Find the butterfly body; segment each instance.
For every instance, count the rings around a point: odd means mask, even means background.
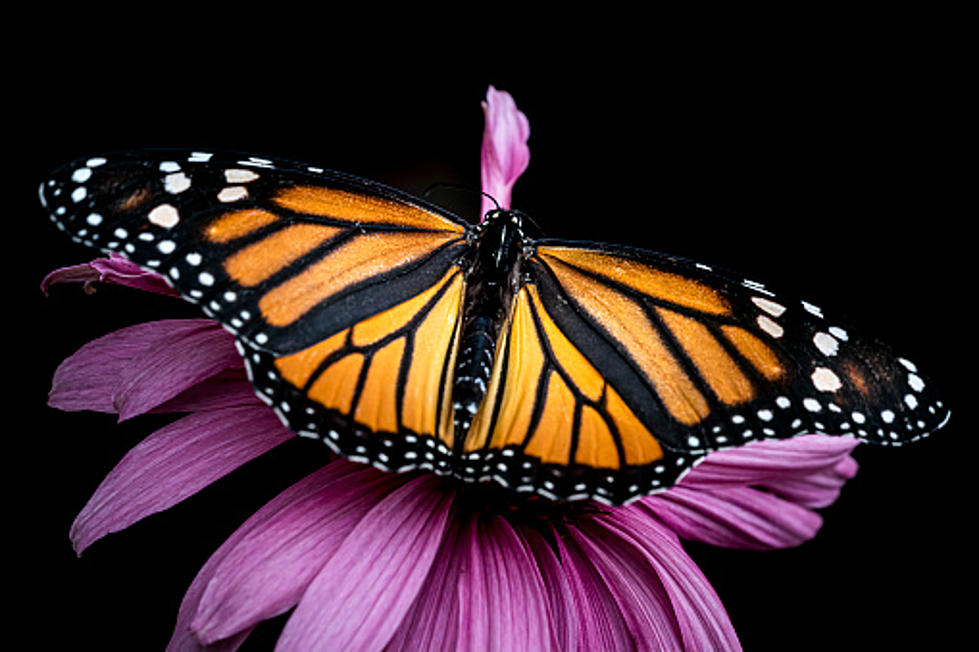
[[[532,244],[523,231],[522,218],[518,213],[497,210],[489,212],[473,232],[470,255],[465,259],[466,292],[462,310],[462,324],[459,357],[456,369],[452,401],[454,411],[457,448],[461,445],[486,392],[491,374],[500,328],[509,318],[515,293],[520,284],[522,266],[526,251]]]
[[[530,492],[554,499],[592,499],[615,504],[669,488],[710,451],[814,432],[854,436],[874,444],[905,445],[945,424],[950,413],[933,387],[911,362],[806,303],[738,275],[706,265],[630,247],[527,236],[519,212],[492,211],[476,226],[410,195],[367,180],[311,166],[232,153],[166,150],[122,153],[70,162],[41,185],[41,200],[56,225],[81,244],[122,255],[157,274],[233,333],[256,392],[297,434],[320,440],[347,458],[393,472],[427,470],[468,483],[491,482],[518,493]]]

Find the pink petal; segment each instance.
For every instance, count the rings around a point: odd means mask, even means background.
[[[609,530],[627,542],[644,557],[666,592],[682,641],[682,650],[741,650],[740,644],[724,608],[716,594],[699,569],[683,550],[674,533],[649,516],[637,504],[614,510],[599,518]]]
[[[385,648],[391,652],[406,650],[456,650],[459,628],[459,600],[451,599],[458,591],[458,579],[465,566],[461,559],[466,556],[459,542],[461,526],[459,519],[450,519],[449,523],[440,548],[433,561],[432,567],[418,593],[414,602]]]
[[[555,542],[570,591],[577,609],[578,629],[578,649],[586,651],[593,650],[620,650],[635,649],[635,645],[618,600],[592,560],[576,542],[577,538],[560,536]]]
[[[554,550],[544,537],[535,528],[525,528],[521,531],[534,557],[546,591],[546,596],[552,631],[555,641],[555,649],[567,652],[574,652],[579,649],[581,610],[578,605],[567,574]],[[555,541],[560,535],[552,530],[552,535]]]
[[[620,536],[612,536],[603,528],[586,523],[579,527],[569,527],[569,531],[585,556],[594,567],[615,600],[631,640],[630,648],[645,650],[682,650],[680,635],[670,602],[670,598],[659,579],[636,549],[625,543]]]
[[[460,545],[468,555],[458,582],[459,630],[457,649],[513,652],[552,649],[554,644],[548,620],[547,595],[536,563],[526,544],[502,516],[477,516],[464,528]]]
[[[392,637],[410,608],[427,575],[446,529],[452,494],[444,492],[439,477],[427,474],[407,482],[384,499],[362,519],[314,579],[287,623],[278,642],[277,650],[376,650],[384,647]]]
[[[483,104],[485,123],[481,153],[481,182],[482,190],[495,198],[503,208],[510,208],[512,189],[519,177],[529,164],[530,152],[527,143],[529,136],[529,122],[525,115],[517,109],[515,102],[510,94],[490,86]],[[482,215],[495,207],[492,201],[484,197],[482,201]]]
[[[678,485],[665,493],[643,499],[640,503],[654,513],[681,537],[725,547],[745,549],[770,549],[796,546],[812,538],[821,526],[823,520],[810,510],[766,492],[747,487],[722,487],[711,489],[693,489]]]
[[[93,410],[103,412],[118,412],[121,403],[126,410],[126,416],[132,416],[140,410],[154,407],[178,394],[197,382],[224,369],[243,364],[234,348],[231,336],[210,319],[186,319],[148,322],[121,329],[85,344],[75,353],[61,363],[55,372],[48,404],[62,410]],[[174,375],[165,375],[176,368]]]
[[[200,320],[206,324],[198,327],[174,329],[171,333],[152,342],[120,373],[115,393],[114,400],[121,421],[146,412],[156,407],[190,387],[225,370],[243,367],[243,361],[234,346],[232,335],[212,321]]]
[[[93,542],[106,534],[120,530],[149,515],[169,508],[250,460],[264,453],[293,435],[268,408],[250,406],[221,409],[191,414],[153,433],[130,451],[106,477],[76,519],[70,531],[73,544],[78,555]]]
[[[846,459],[859,442],[855,438],[819,435],[806,435],[790,439],[757,441],[741,447],[710,453],[703,462],[688,473],[681,482],[685,486],[754,485],[777,482],[788,478],[797,479],[806,475],[823,473],[835,469],[842,460]]]
[[[186,389],[176,396],[158,405],[148,412],[153,413],[189,412],[229,407],[254,406],[266,406],[255,393],[253,386],[247,379],[243,370],[231,369],[220,373]]]
[[[58,269],[50,273],[42,280],[41,289],[46,296],[51,285],[63,282],[83,282],[86,292],[94,292],[94,282],[101,282],[122,285],[172,296],[178,296],[162,276],[142,269],[121,256],[113,253],[107,258],[99,258],[87,263]]]
[[[819,435],[807,435],[791,439],[760,441],[743,447],[711,453],[703,463],[693,469],[681,482],[680,486],[702,488],[749,485],[767,490],[791,501],[810,508],[823,507],[832,503],[838,496],[843,484],[857,473],[857,464],[849,455],[859,442],[855,438]]]
[[[332,483],[351,477],[350,487],[354,489],[361,488],[361,483],[357,482],[354,474],[360,472],[379,474],[380,472],[343,460],[338,460],[313,473],[285,490],[255,513],[220,546],[200,570],[183,598],[172,638],[167,648],[169,652],[179,651],[196,652],[206,649],[190,626],[201,605],[201,600],[205,591],[212,583],[215,573],[238,546],[252,536],[261,536],[269,526],[275,530],[283,512],[288,511],[293,504],[305,500],[313,502],[325,500],[333,494],[340,499],[347,497],[347,492],[336,490],[338,485]],[[251,628],[249,627],[227,638],[211,643],[207,649],[236,649],[244,639]],[[323,507],[330,508],[327,502]]]
[[[259,527],[257,523],[226,552],[223,560],[212,569],[210,580],[202,595],[191,627],[201,641],[215,642],[251,628],[260,621],[282,613],[296,605],[313,580],[343,542],[370,510],[395,488],[404,483],[404,477],[383,473],[367,466],[341,461],[340,467],[353,466],[353,471],[321,483],[319,487],[283,506],[264,520]]]

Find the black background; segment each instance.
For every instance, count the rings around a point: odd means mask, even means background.
[[[36,288],[47,270],[90,259],[92,253],[68,242],[48,221],[36,200],[36,187],[50,169],[70,159],[125,148],[160,146],[236,149],[339,169],[419,193],[435,181],[478,187],[483,96],[489,83],[512,93],[531,122],[531,166],[514,191],[514,206],[529,212],[550,236],[634,244],[727,267],[798,294],[890,343],[945,389],[954,416],[944,432],[916,446],[897,450],[857,449],[861,471],[824,515],[825,527],[814,540],[796,549],[759,553],[688,546],[728,609],[746,650],[936,649],[954,646],[969,626],[974,587],[973,394],[975,379],[973,243],[965,225],[976,218],[974,102],[975,67],[961,65],[974,55],[973,19],[898,8],[721,9],[697,5],[681,11],[635,16],[561,15],[530,26],[526,16],[493,6],[443,29],[444,15],[418,16],[429,30],[385,17],[311,16],[288,9],[206,18],[188,7],[164,15],[45,15],[23,24],[33,38],[12,57],[9,135],[17,150],[5,163],[6,216],[8,371],[16,391],[8,407],[7,540],[17,547],[7,558],[20,611],[9,626],[49,644],[59,640],[87,649],[161,649],[169,636],[182,593],[208,556],[253,510],[320,464],[298,441],[255,461],[177,507],[104,539],[76,559],[68,542],[68,526],[101,480],[130,447],[162,422],[147,417],[117,426],[110,415],[61,413],[44,407],[51,374],[59,362],[94,337],[138,321],[196,314],[191,306],[131,290],[107,287],[88,297],[77,287],[56,287],[46,300]],[[464,194],[439,193],[433,199],[474,220],[478,200]],[[259,629],[244,649],[270,649],[281,620]]]

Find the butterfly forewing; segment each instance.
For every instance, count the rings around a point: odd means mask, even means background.
[[[810,303],[781,297],[762,285],[710,267],[630,248],[549,241],[540,243],[530,268],[559,326],[609,382],[620,391],[646,427],[669,449],[697,453],[743,444],[759,438],[787,437],[803,433],[851,434],[874,443],[897,445],[920,438],[943,424],[949,413],[940,399],[912,362],[897,356],[878,343],[863,338]]]
[[[343,454],[399,471],[422,464],[447,473],[452,434],[448,405],[464,282],[457,260],[463,255],[466,229],[462,221],[388,187],[344,175],[265,159],[229,154],[162,151],[118,154],[81,160],[63,168],[41,186],[41,197],[56,224],[84,244],[123,255],[144,268],[160,273],[186,298],[194,302],[236,334],[257,392],[298,433],[319,437]]]

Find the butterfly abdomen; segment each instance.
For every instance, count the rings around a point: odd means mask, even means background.
[[[512,303],[514,283],[520,272],[520,262],[525,243],[519,216],[505,211],[493,211],[476,230],[476,238],[466,270],[467,287],[463,310],[463,323],[453,385],[452,398],[457,446],[461,444],[486,393],[492,371],[500,329],[505,322]]]

